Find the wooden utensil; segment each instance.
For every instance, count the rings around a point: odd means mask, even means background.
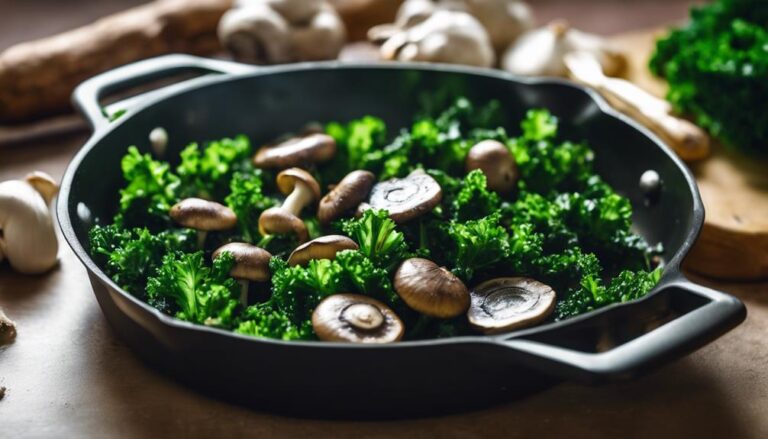
[[[700,128],[687,120],[671,115],[672,107],[668,102],[650,94],[632,83],[623,79],[608,77],[604,74],[601,65],[592,54],[585,52],[568,53],[563,60],[572,78],[595,89],[603,95],[613,106],[637,119],[650,128],[666,141],[682,159],[689,162],[706,158],[710,153],[710,143],[708,135]]]

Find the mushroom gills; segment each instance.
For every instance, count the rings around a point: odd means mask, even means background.
[[[471,304],[467,314],[468,320],[473,327],[487,334],[494,334],[535,325],[550,315],[554,309],[556,294],[549,286],[530,278],[514,277],[494,279],[480,284],[470,292]]]
[[[312,326],[319,339],[325,341],[365,343],[389,343],[399,341],[404,333],[404,326],[402,321],[386,304],[367,296],[352,294],[334,294],[323,299],[315,309],[312,315]]]
[[[417,170],[413,172],[403,179],[392,179],[378,183],[373,186],[367,203],[361,204],[359,212],[372,208],[387,210],[390,216],[395,222],[402,223],[420,216],[432,210],[442,200],[442,190],[438,183],[429,175]]]

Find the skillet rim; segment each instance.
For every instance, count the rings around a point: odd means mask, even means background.
[[[704,208],[699,191],[691,171],[666,143],[646,127],[610,106],[598,92],[566,79],[542,77],[522,77],[500,70],[457,65],[413,62],[405,63],[366,63],[334,61],[296,63],[266,67],[253,67],[253,71],[204,76],[178,83],[179,87],[168,90],[161,89],[153,91],[151,96],[137,101],[125,115],[106,125],[93,125],[94,131],[70,161],[62,178],[56,205],[57,220],[66,241],[90,275],[96,276],[100,282],[146,312],[170,330],[199,331],[215,336],[227,336],[244,341],[269,344],[284,347],[334,349],[400,349],[459,344],[496,343],[501,340],[509,340],[568,327],[618,308],[635,306],[650,299],[671,284],[683,282],[690,283],[680,272],[680,263],[686,257],[701,231],[704,219]],[[212,87],[234,80],[301,71],[322,70],[364,70],[368,69],[426,71],[485,77],[513,82],[524,86],[549,85],[577,90],[585,95],[596,105],[601,117],[613,118],[644,136],[660,149],[682,174],[692,201],[692,222],[680,247],[664,266],[661,280],[653,289],[640,299],[610,305],[564,320],[496,335],[473,335],[434,339],[412,340],[389,344],[360,344],[336,342],[276,339],[239,334],[235,332],[179,320],[158,310],[119,287],[93,260],[75,233],[70,215],[76,214],[74,205],[71,213],[69,197],[74,178],[83,161],[112,131],[144,110],[169,98],[186,93],[192,93],[204,87]]]

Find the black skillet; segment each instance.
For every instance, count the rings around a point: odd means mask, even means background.
[[[261,68],[176,54],[144,61],[107,72],[83,83],[74,93],[74,101],[94,127],[94,134],[71,162],[63,179],[58,204],[58,217],[64,236],[86,268],[98,302],[116,333],[148,364],[207,393],[264,409],[316,417],[389,418],[435,414],[474,408],[523,395],[563,379],[594,383],[636,376],[697,349],[742,322],[747,312],[737,298],[689,282],[680,272],[680,264],[699,233],[705,213],[693,178],[680,160],[648,130],[613,110],[593,92],[563,80],[521,79],[499,71],[440,65],[353,65],[330,62]],[[122,181],[119,162],[129,144],[148,152],[148,132],[159,125],[170,133],[169,158],[189,142],[246,133],[257,144],[302,127],[308,121],[347,120],[367,114],[379,115],[393,128],[409,123],[423,93],[446,91],[478,101],[501,100],[511,121],[519,120],[529,107],[547,107],[560,119],[563,138],[586,140],[595,150],[597,172],[633,202],[635,228],[650,242],[664,244],[666,264],[662,281],[645,299],[611,306],[572,319],[497,336],[476,336],[405,342],[380,347],[318,342],[288,342],[253,338],[177,320],[154,309],[121,290],[88,256],[87,233],[94,221],[108,221],[114,213]],[[105,118],[98,100],[105,94],[159,78],[189,71],[212,73],[166,87],[119,104],[127,112],[112,123]],[[660,195],[649,202],[638,187],[639,176],[648,169],[657,171],[663,182]]]

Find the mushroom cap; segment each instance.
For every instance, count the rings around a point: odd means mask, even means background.
[[[175,204],[170,210],[170,216],[174,221],[182,226],[204,231],[218,231],[232,229],[237,223],[237,215],[229,208],[219,203],[198,198],[186,198]]]
[[[259,230],[262,235],[294,233],[300,243],[306,242],[309,238],[308,231],[303,221],[298,217],[278,207],[273,207],[264,211],[259,218]]]
[[[495,140],[485,140],[476,144],[470,149],[466,158],[466,168],[467,172],[477,169],[480,169],[486,176],[488,188],[501,193],[507,193],[514,189],[519,177],[519,173],[515,159],[504,144]]]
[[[315,239],[298,246],[291,254],[288,259],[289,266],[304,265],[314,259],[334,259],[337,252],[344,250],[357,250],[359,247],[357,243],[348,237],[340,235],[327,235]]]
[[[412,258],[403,262],[396,271],[394,281],[394,286],[397,293],[410,308],[429,316],[443,318],[450,318],[455,317],[466,312],[470,304],[470,295],[462,281],[446,269],[429,260],[420,258]]]
[[[270,279],[269,262],[272,255],[267,251],[261,248],[251,244],[240,242],[233,242],[224,245],[215,250],[212,255],[212,259],[217,259],[222,253],[227,252],[231,253],[234,258],[235,263],[230,271],[230,275],[235,278],[252,281],[265,281]]]
[[[376,179],[374,173],[363,170],[357,170],[349,173],[327,194],[320,201],[317,214],[321,224],[327,224],[341,216],[345,212],[354,209],[367,198]]]
[[[482,283],[471,291],[471,305],[467,313],[469,323],[475,328],[487,334],[494,334],[535,325],[549,316],[554,311],[556,294],[551,287],[533,279],[521,277],[504,277],[490,280]]]
[[[413,172],[403,179],[392,179],[375,184],[371,191],[368,202],[361,205],[359,211],[365,210],[370,208],[387,210],[391,219],[398,223],[402,223],[418,217],[430,211],[439,204],[442,198],[442,190],[439,184],[430,176],[418,170]]]
[[[389,343],[398,341],[402,338],[404,331],[404,324],[396,314],[387,306],[381,302],[370,297],[353,294],[336,294],[327,297],[320,302],[312,314],[312,326],[319,339],[325,341],[365,343]]]
[[[313,133],[308,135],[293,137],[275,145],[265,146],[259,149],[253,160],[255,166],[261,168],[275,168],[282,169],[290,167],[327,161],[332,158],[336,150],[336,143],[332,136],[322,133]]]
[[[294,189],[297,182],[303,182],[310,190],[314,200],[320,199],[320,189],[319,185],[313,176],[303,169],[297,168],[290,168],[280,172],[276,178],[276,182],[279,190],[286,195],[290,194]]]

